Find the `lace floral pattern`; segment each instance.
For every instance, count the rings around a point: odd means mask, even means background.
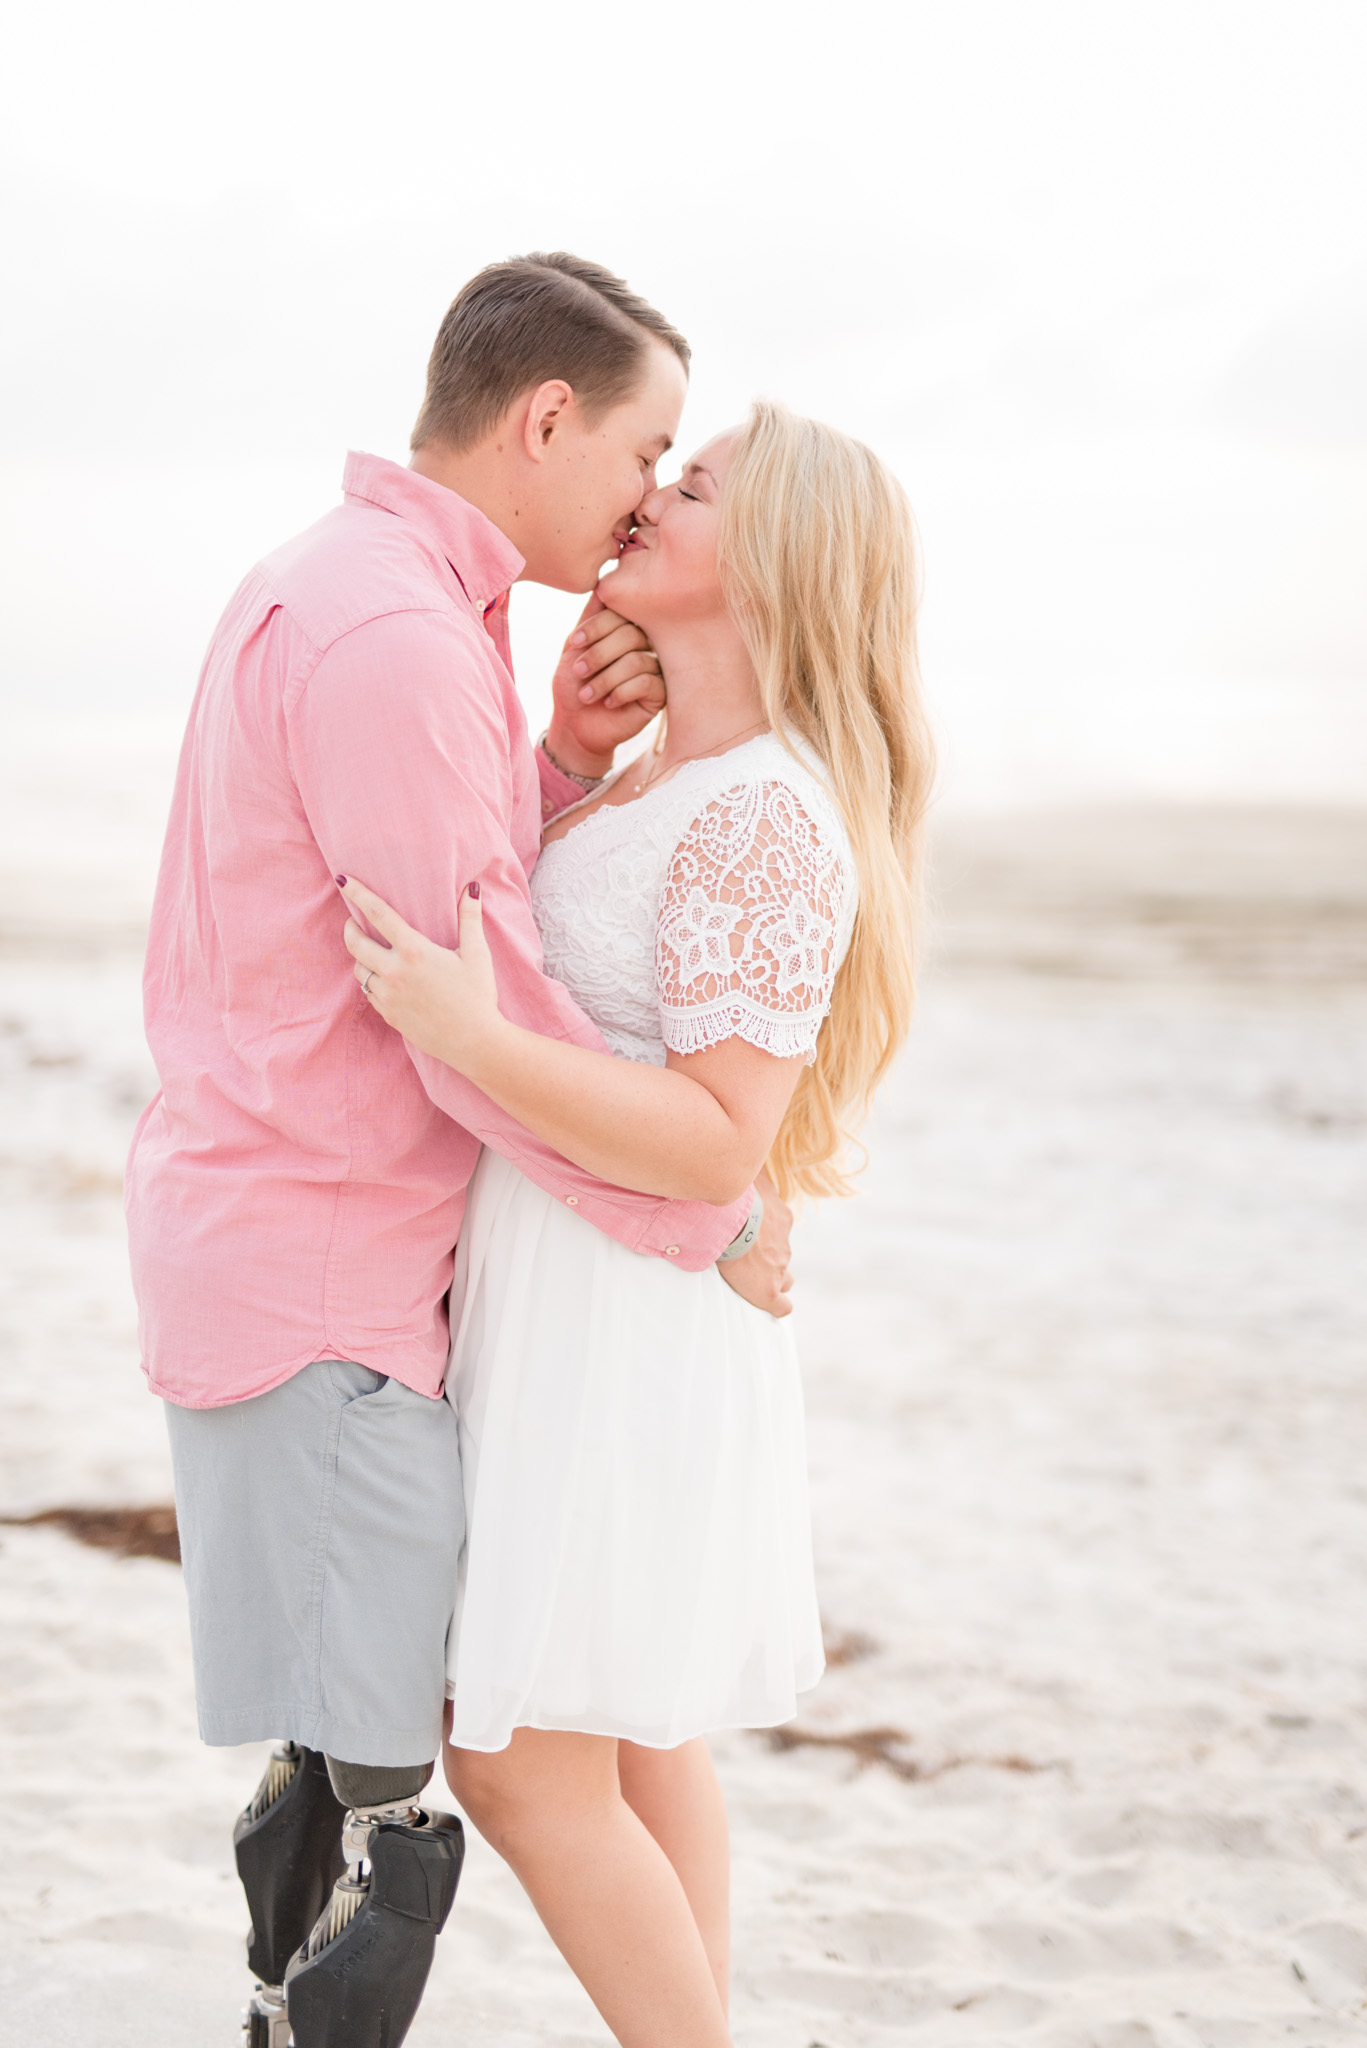
[[[656,969],[664,1044],[681,1052],[697,1051],[735,1034],[780,1057],[813,1056],[820,1024],[829,1004],[843,891],[841,855],[787,780],[745,778],[721,791],[694,820],[675,852],[661,900],[656,935]]]
[[[548,970],[565,984],[617,1052],[661,1064],[667,1049],[694,1053],[737,1035],[779,1057],[813,1057],[836,971],[847,948],[855,910],[854,870],[846,835],[821,781],[768,734],[715,760],[693,762],[642,800],[598,811],[544,850],[532,877],[532,897]]]

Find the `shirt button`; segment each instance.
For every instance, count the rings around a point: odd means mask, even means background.
[[[678,1255],[679,1249],[678,1245],[670,1245],[665,1248],[665,1256],[674,1256]]]
[[[548,815],[552,812],[553,806],[550,800],[543,800],[542,806],[543,814]]]
[[[567,1206],[578,1206],[579,1200],[578,1196],[571,1195],[567,1197]]]

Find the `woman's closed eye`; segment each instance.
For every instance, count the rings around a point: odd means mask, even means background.
[[[697,495],[685,490],[681,484],[678,487],[680,496],[692,502],[701,502]]]

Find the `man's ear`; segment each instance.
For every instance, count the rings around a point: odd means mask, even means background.
[[[557,433],[563,430],[575,405],[573,390],[564,380],[553,379],[543,383],[531,395],[524,423],[524,443],[527,454],[534,461],[541,461],[548,451]]]

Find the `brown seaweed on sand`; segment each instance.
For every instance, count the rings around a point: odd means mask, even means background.
[[[975,1766],[1020,1773],[1035,1773],[1055,1766],[1038,1763],[1014,1754],[994,1756],[970,1754],[950,1756],[933,1765],[923,1765],[902,1753],[912,1741],[906,1732],[895,1727],[876,1727],[839,1733],[822,1731],[791,1724],[766,1731],[770,1746],[780,1753],[807,1747],[843,1750],[854,1758],[859,1770],[880,1763],[907,1782],[927,1782],[953,1770]]]
[[[24,1517],[0,1516],[0,1525],[14,1527],[55,1526],[89,1547],[111,1550],[124,1558],[147,1557],[177,1563],[182,1559],[174,1505],[155,1504],[146,1506],[109,1508],[53,1507]]]

